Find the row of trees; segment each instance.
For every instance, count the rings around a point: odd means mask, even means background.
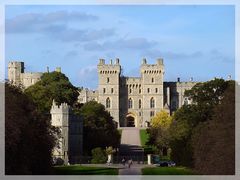
[[[59,131],[51,126],[50,115],[50,111],[53,99],[59,104],[65,102],[74,108],[75,113],[79,113],[84,119],[83,138],[84,154],[89,155],[91,154],[91,150],[97,147],[104,149],[109,146],[118,147],[120,142],[120,135],[117,130],[116,125],[109,113],[105,110],[104,106],[94,101],[89,102],[83,105],[77,102],[79,89],[73,86],[65,75],[59,72],[43,73],[40,81],[23,91],[16,87],[6,84],[6,115],[5,119],[6,125],[6,135],[5,139],[6,145],[5,151],[6,157],[6,174],[49,174],[51,170],[52,162],[51,156],[52,150],[55,145],[56,140],[53,135]]]
[[[225,81],[222,79],[216,79],[211,81],[196,84],[192,89],[185,92],[186,96],[192,99],[193,103],[190,105],[184,105],[174,113],[171,117],[165,112],[160,112],[152,121],[152,126],[148,131],[150,135],[149,143],[151,143],[158,147],[162,155],[166,155],[166,150],[171,149],[171,159],[175,161],[177,164],[193,168],[195,169],[197,173],[204,174],[234,174],[235,170],[235,85],[234,81]]]

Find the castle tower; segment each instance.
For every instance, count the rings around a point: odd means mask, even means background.
[[[143,111],[143,118],[144,126],[146,125],[144,124],[149,124],[150,119],[154,116],[155,116],[157,112],[163,109],[163,100],[164,102],[163,95],[163,82],[164,70],[163,59],[157,59],[157,60],[156,64],[147,64],[147,60],[145,59],[144,58],[140,69],[141,75],[142,87],[142,91]]]
[[[68,146],[69,140],[69,120],[70,108],[66,103],[62,103],[59,107],[53,99],[53,102],[50,113],[51,113],[51,120],[52,126],[58,127],[60,130],[59,146],[55,147],[53,151],[53,156],[56,158],[60,158],[65,161],[63,162],[66,164],[68,163],[69,159],[68,154],[69,156],[69,144]]]
[[[21,83],[21,74],[24,73],[24,62],[9,62],[8,67],[8,78],[11,84],[12,83],[14,85],[15,85],[19,86]]]
[[[117,122],[119,128],[120,123],[119,120],[119,91],[120,91],[119,87],[120,83],[120,79],[121,67],[119,63],[119,59],[116,59],[114,63],[110,62],[110,64],[105,64],[105,60],[100,58],[99,62],[98,67],[99,87],[98,85],[99,99],[99,103],[103,104],[108,111],[109,111],[115,122]]]

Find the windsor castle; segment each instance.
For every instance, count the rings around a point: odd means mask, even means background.
[[[183,105],[191,101],[186,97],[184,95],[185,90],[191,89],[196,83],[191,78],[189,82],[181,82],[179,77],[176,82],[164,82],[164,68],[163,59],[157,59],[156,64],[148,64],[146,59],[143,59],[140,68],[140,77],[125,77],[121,72],[121,67],[119,59],[116,59],[113,63],[112,59],[108,65],[104,59],[100,59],[97,66],[98,72],[98,89],[96,90],[82,89],[79,93],[78,101],[81,103],[86,103],[87,101],[94,100],[104,105],[118,125],[118,127],[148,127],[151,119],[156,113],[163,109],[170,113],[170,114]],[[43,72],[35,73],[24,72],[24,62],[9,62],[8,67],[8,77],[10,82],[16,85],[22,85],[25,89],[40,80],[42,73]],[[61,69],[57,67],[56,71],[61,71]]]

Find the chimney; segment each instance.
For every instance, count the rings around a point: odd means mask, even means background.
[[[119,63],[119,58],[116,58],[115,64],[118,65]]]
[[[142,64],[146,64],[147,62],[146,58],[143,58],[142,63]]]
[[[158,59],[157,60],[157,65],[162,65],[163,64],[163,60],[164,59],[160,58]]]
[[[177,82],[180,82],[180,77],[178,77],[177,80]]]

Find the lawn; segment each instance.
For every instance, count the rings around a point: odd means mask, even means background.
[[[118,169],[114,168],[98,167],[92,167],[76,165],[72,165],[70,166],[55,166],[54,169],[54,174],[57,175],[118,175]]]
[[[143,148],[148,140],[149,136],[149,135],[146,130],[147,129],[142,129],[140,130],[140,134],[141,146],[143,146]]]
[[[152,167],[154,168],[148,167],[150,168],[143,168],[142,171],[142,175],[194,175],[194,174],[191,169],[190,169],[183,167]]]

